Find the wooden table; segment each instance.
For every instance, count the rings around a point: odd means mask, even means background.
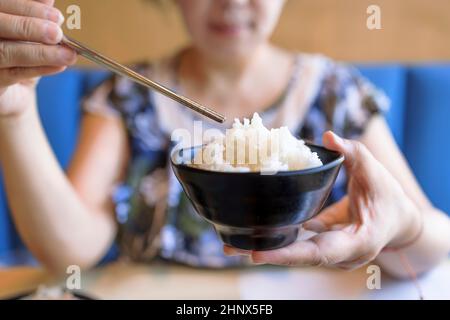
[[[350,272],[336,270],[312,268],[288,268],[261,266],[252,268],[227,270],[205,270],[158,263],[147,265],[130,264],[122,262],[117,262],[82,274],[81,283],[83,292],[101,299],[417,299],[417,291],[411,281],[398,281],[382,275],[382,290],[368,290],[366,283],[368,275],[365,268]],[[65,278],[54,278],[39,268],[19,267],[0,270],[0,298],[5,298],[35,288],[40,284],[65,284]],[[450,259],[419,280],[426,299],[450,299]]]

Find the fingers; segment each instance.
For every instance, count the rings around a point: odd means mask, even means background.
[[[279,265],[294,266],[313,266],[334,265],[349,260],[353,260],[363,255],[365,249],[362,242],[357,235],[343,231],[330,231],[315,236],[309,240],[296,242],[284,248],[270,251],[264,251],[252,252],[252,260],[256,263],[263,263]]]
[[[64,66],[72,65],[76,59],[76,54],[73,50],[58,45],[63,37],[63,33],[59,24],[63,23],[64,18],[60,11],[53,7],[55,1],[47,0],[0,0],[0,86],[7,86],[26,79],[55,73],[64,70]]]
[[[62,66],[63,67],[53,66],[45,66],[41,67],[20,67],[5,69],[0,70],[0,87],[6,87],[14,84],[24,80],[57,73],[64,71],[66,67]]]
[[[22,67],[51,66],[66,66],[75,63],[77,55],[74,51],[62,46],[41,45],[37,44],[9,41],[2,41],[0,44],[1,68]]]
[[[251,255],[251,251],[245,250],[240,249],[225,245],[224,246],[223,248],[225,255],[232,256],[243,255],[247,255],[247,256]]]
[[[324,260],[316,243],[310,239],[306,241],[298,241],[286,247],[280,249],[267,251],[254,251],[251,255],[252,261],[259,264],[261,263],[277,265],[292,266],[301,266],[312,265],[317,266],[326,264],[325,260]]]
[[[327,131],[323,136],[323,143],[325,147],[331,150],[336,151],[342,153],[345,157],[345,163],[349,172],[364,159],[370,157],[370,153],[362,143],[355,141],[344,139],[338,136],[331,131]]]
[[[39,18],[39,19],[52,21],[58,24],[60,24],[64,21],[64,17],[61,12],[57,9],[44,3],[39,2],[35,1],[23,0],[10,0],[6,1],[0,1],[0,12],[7,14],[19,16]]]
[[[49,6],[54,6],[55,0],[33,0],[33,1],[42,3]]]
[[[347,196],[335,204],[331,205],[323,210],[314,218],[304,223],[303,226],[306,229],[320,233],[331,229],[335,225],[340,225],[345,223],[349,223],[348,206],[348,198]]]
[[[53,7],[53,1],[8,0],[2,0],[0,3],[0,38],[4,39],[34,42],[48,44],[57,44],[62,40],[63,33],[59,25],[63,22],[64,18],[60,11]]]
[[[25,41],[35,42],[47,44],[57,44],[61,42],[63,35],[61,28],[55,23],[50,21],[37,18],[18,16],[11,15],[3,13],[0,13],[0,19],[1,25],[0,32],[0,38],[5,39]]]
[[[365,145],[358,141],[344,139],[338,136],[331,131],[327,131],[323,136],[323,143],[325,147],[331,150],[339,152],[343,154],[345,158],[344,164],[349,174],[354,176],[357,175],[361,178],[370,181],[376,181],[380,165]]]

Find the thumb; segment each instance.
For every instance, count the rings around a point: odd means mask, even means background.
[[[346,197],[322,210],[316,217],[304,223],[303,226],[305,229],[317,232],[322,232],[330,230],[333,226],[342,224],[349,223],[348,206],[348,195]]]
[[[367,173],[369,172],[375,159],[367,148],[362,143],[357,141],[344,139],[340,137],[331,131],[326,131],[323,136],[323,143],[326,148],[343,154],[345,158],[344,164],[347,170],[351,175],[356,169],[361,169]]]

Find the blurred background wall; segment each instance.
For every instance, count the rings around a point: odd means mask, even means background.
[[[320,52],[339,60],[359,62],[378,61],[416,62],[425,61],[450,60],[450,0],[288,0],[279,25],[274,35],[274,42],[289,49],[307,52]],[[131,62],[144,59],[154,59],[165,55],[187,43],[188,39],[173,0],[160,0],[158,5],[145,0],[56,0],[56,6],[65,13],[68,6],[72,4],[80,5],[82,20],[81,30],[66,30],[68,34],[123,62]],[[367,7],[373,4],[380,5],[382,12],[382,30],[368,30],[366,26]],[[82,58],[80,64],[87,64]]]

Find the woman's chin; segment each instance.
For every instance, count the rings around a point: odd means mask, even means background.
[[[208,57],[214,57],[217,61],[227,62],[242,61],[243,59],[247,59],[252,56],[252,52],[257,48],[248,44],[237,44],[235,43],[231,45],[230,44],[224,45],[211,45],[202,49],[207,52]]]

